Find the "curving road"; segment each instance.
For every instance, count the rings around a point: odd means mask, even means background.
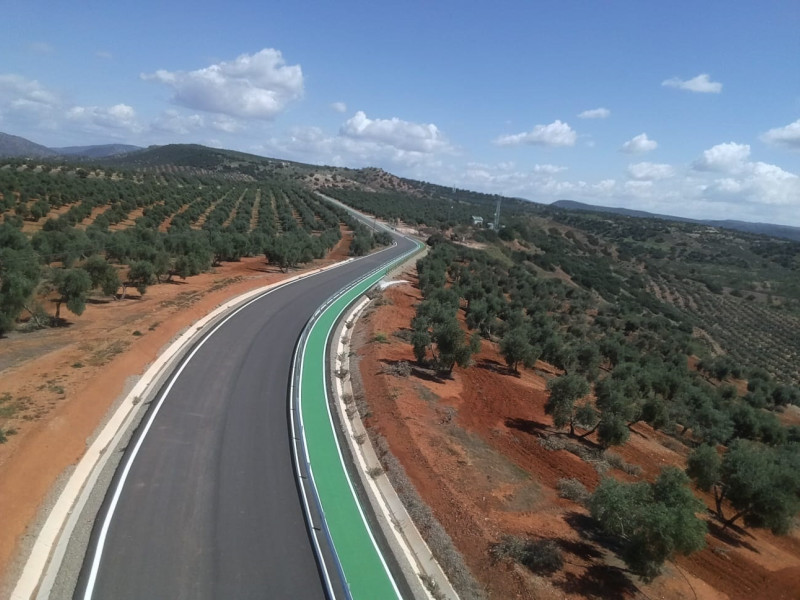
[[[341,287],[413,247],[412,242],[396,236],[397,246],[275,290],[246,306],[205,339],[165,388],[166,395],[141,443],[137,443],[162,395],[158,396],[128,448],[98,517],[74,598],[119,599],[290,598],[302,600],[326,597],[302,512],[292,464],[287,395],[293,349],[304,325],[316,308]],[[115,506],[105,534],[101,529],[111,505]],[[112,501],[119,487],[118,501]]]

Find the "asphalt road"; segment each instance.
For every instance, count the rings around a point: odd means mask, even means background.
[[[288,387],[293,349],[304,325],[315,309],[337,289],[410,248],[412,243],[398,238],[398,246],[274,291],[236,314],[211,336],[186,364],[169,392],[130,467],[102,547],[92,599],[136,599],[273,598],[324,599],[323,587],[306,527],[294,475],[288,421]],[[91,566],[97,555],[99,533],[120,476],[116,476],[96,523],[74,598],[84,598]],[[139,430],[127,448],[128,455],[141,435]],[[120,469],[129,461],[124,457]]]

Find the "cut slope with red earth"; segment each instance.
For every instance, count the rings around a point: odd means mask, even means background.
[[[546,382],[557,371],[542,362],[516,376],[508,372],[495,344],[485,340],[472,368],[455,368],[452,379],[443,380],[415,367],[408,377],[396,374],[398,362],[414,363],[412,346],[405,341],[415,305],[422,298],[414,284],[401,284],[384,291],[385,302],[369,311],[359,323],[354,340],[360,342],[360,371],[369,408],[368,426],[386,441],[422,497],[454,541],[470,569],[491,598],[562,598],[787,599],[800,597],[800,532],[779,538],[763,530],[733,528],[725,533],[710,519],[707,549],[667,565],[664,574],[649,585],[630,574],[612,550],[600,543],[587,510],[580,505],[557,495],[558,480],[575,478],[592,491],[604,472],[624,480],[653,479],[664,465],[684,466],[688,448],[645,425],[637,424],[627,445],[614,450],[621,460],[614,463],[631,465],[625,472],[600,461],[585,461],[564,449],[548,449],[542,442],[568,439],[553,429],[551,418],[545,414]],[[554,540],[564,552],[565,567],[551,576],[542,577],[513,562],[493,560],[489,548],[506,534]],[[404,276],[414,281],[411,271]]]

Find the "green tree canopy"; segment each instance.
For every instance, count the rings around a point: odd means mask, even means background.
[[[40,267],[36,256],[26,236],[8,223],[3,223],[0,227],[0,335],[12,329],[15,321],[31,296],[40,278]]]
[[[734,440],[721,459],[712,446],[704,445],[696,449],[688,459],[687,473],[701,490],[714,492],[717,516],[728,526],[741,518],[747,526],[768,528],[778,535],[787,533],[794,518],[800,510],[800,446],[793,444],[777,447],[769,447],[759,443],[745,440]],[[723,501],[728,502],[735,512],[727,519],[723,510]]]
[[[78,317],[84,312],[87,297],[92,287],[91,279],[88,273],[79,267],[69,269],[51,269],[50,279],[57,294],[55,301],[56,305],[55,320],[60,321],[60,311],[62,304],[66,304],[67,309]]]
[[[90,276],[92,288],[100,288],[105,295],[115,295],[120,285],[120,280],[116,269],[110,264],[100,255],[93,255],[86,260],[82,267]]]
[[[534,366],[540,352],[530,341],[529,331],[527,327],[518,327],[514,328],[509,328],[500,341],[500,353],[504,358],[508,366],[514,373],[518,373],[518,365],[521,363],[530,368]]]
[[[705,547],[706,523],[695,515],[705,508],[688,487],[689,478],[675,467],[666,467],[655,482],[622,483],[612,478],[604,478],[591,497],[589,503],[591,513],[603,530],[623,540],[622,557],[632,572],[649,581],[659,576],[664,562],[678,554],[687,555]]]
[[[576,425],[589,428],[594,425],[577,420],[578,413],[576,402],[587,395],[590,390],[589,384],[585,378],[574,374],[566,374],[551,380],[546,384],[550,394],[545,405],[546,414],[552,415],[554,424],[559,429],[569,425],[571,436],[575,433],[574,429]],[[581,416],[586,416],[587,412],[581,411]]]

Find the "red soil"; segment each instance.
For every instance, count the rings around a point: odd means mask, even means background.
[[[88,226],[94,222],[97,217],[105,212],[112,206],[107,204],[105,205],[97,206],[93,208],[89,216],[83,219],[80,223],[76,225],[76,228],[85,230]]]
[[[367,342],[358,350],[366,398],[370,406],[369,426],[386,440],[420,494],[453,539],[472,572],[492,598],[644,598],[707,599],[800,598],[800,534],[779,538],[761,530],[733,531],[723,535],[711,521],[707,549],[667,565],[664,574],[649,585],[630,575],[615,554],[592,541],[586,532],[591,522],[584,507],[556,495],[557,480],[576,477],[591,491],[600,479],[595,467],[565,450],[548,451],[538,441],[542,437],[555,434],[550,417],[544,414],[546,378],[556,372],[543,362],[515,377],[507,371],[496,345],[485,340],[472,368],[454,370],[452,380],[437,380],[418,370],[405,379],[385,372],[396,361],[414,362],[412,347],[393,334],[409,327],[414,305],[421,298],[417,287],[405,284],[388,288],[384,295],[390,302],[371,311],[358,324],[355,340],[374,340],[377,333],[385,334],[388,343]],[[517,564],[492,562],[488,549],[505,534],[557,540],[564,551],[566,566],[551,577],[539,577]],[[613,450],[627,462],[642,468],[642,478],[653,479],[665,465],[684,466],[687,449],[644,424],[637,424],[627,445]],[[613,476],[630,480],[637,478],[612,469]]]
[[[12,333],[0,342],[0,397],[7,393],[12,398],[1,407],[14,406],[17,412],[10,418],[0,418],[0,428],[17,430],[0,449],[0,513],[3,525],[0,529],[0,589],[5,589],[16,575],[10,567],[18,554],[21,537],[27,534],[43,501],[60,475],[83,456],[87,442],[117,398],[126,391],[130,377],[140,375],[177,334],[227,300],[250,290],[290,276],[266,264],[263,258],[248,258],[236,263],[227,263],[212,272],[177,282],[149,287],[145,296],[90,304],[80,318],[62,310],[62,315],[73,320],[66,327],[26,333]],[[346,235],[328,256],[307,267],[316,268],[347,258],[351,236]]]

